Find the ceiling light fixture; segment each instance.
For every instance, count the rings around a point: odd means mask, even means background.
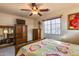
[[[38,10],[37,7],[33,7],[32,10],[33,15],[34,14],[38,14]]]
[[[38,14],[38,11],[34,11],[33,9],[32,13],[34,14]]]

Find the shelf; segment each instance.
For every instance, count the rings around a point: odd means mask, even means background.
[[[0,48],[3,48],[4,47],[13,45],[15,43],[11,42],[13,43],[2,44],[1,43]]]

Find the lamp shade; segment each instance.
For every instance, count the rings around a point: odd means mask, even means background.
[[[7,28],[6,30],[5,28],[4,33],[7,34],[8,32]]]

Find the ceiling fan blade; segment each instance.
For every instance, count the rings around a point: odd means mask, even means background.
[[[33,15],[33,14],[32,12],[29,16]]]
[[[30,11],[32,10],[26,9],[20,9],[23,11]]]
[[[40,12],[44,12],[49,11],[49,9],[40,9]]]
[[[39,16],[42,16],[42,14],[38,13]]]

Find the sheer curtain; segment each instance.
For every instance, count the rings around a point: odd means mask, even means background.
[[[48,39],[56,38],[58,38],[56,37],[60,35],[60,19],[62,18],[54,18],[56,19],[51,19],[43,22],[44,32],[45,39],[46,38],[50,38]]]

